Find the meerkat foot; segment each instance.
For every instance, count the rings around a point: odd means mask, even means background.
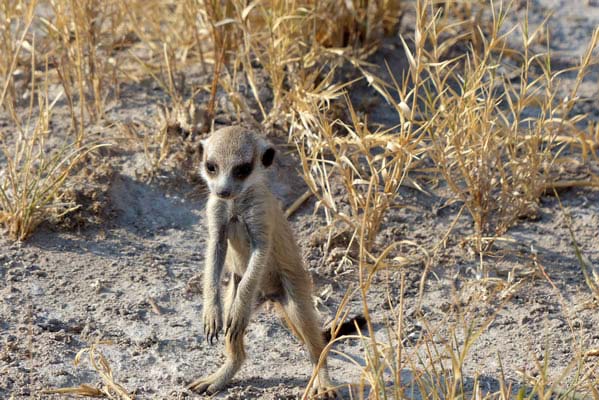
[[[318,386],[312,389],[312,398],[319,399],[327,399],[331,400],[335,399],[336,400],[341,398],[336,390],[334,386],[329,387],[325,386]]]
[[[193,382],[187,386],[188,389],[196,392],[200,394],[205,393],[209,394],[213,394],[222,390],[226,385],[230,379],[227,376],[228,369],[226,364],[214,373],[206,377],[198,379]]]
[[[199,394],[207,393],[205,394],[213,394],[221,390],[226,384],[218,382],[218,376],[210,375],[210,376],[203,378],[198,379],[193,382],[186,387],[186,388]]]
[[[337,390],[337,387],[329,380],[324,380],[318,379],[312,388],[311,394],[313,398],[322,399],[340,399],[342,398]]]
[[[229,361],[224,364],[214,373],[204,378],[198,379],[187,386],[188,389],[199,393],[204,393],[213,394],[222,390],[231,380],[241,365],[241,362],[231,362]]]

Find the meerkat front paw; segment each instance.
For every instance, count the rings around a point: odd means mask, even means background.
[[[205,303],[203,313],[203,318],[204,332],[206,335],[206,341],[212,345],[213,345],[215,338],[218,342],[218,335],[222,327],[222,314],[221,307],[219,303]]]

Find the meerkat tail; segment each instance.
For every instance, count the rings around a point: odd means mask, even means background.
[[[336,338],[356,333],[360,330],[365,327],[367,322],[365,317],[362,315],[358,315],[343,323],[339,326],[334,337],[330,329],[324,330],[322,334],[326,342],[327,343]]]

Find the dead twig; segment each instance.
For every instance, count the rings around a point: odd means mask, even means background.
[[[285,217],[288,218],[292,215],[313,195],[312,191],[308,189],[289,206],[285,211]]]

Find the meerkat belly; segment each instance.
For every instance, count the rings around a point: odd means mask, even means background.
[[[250,253],[249,235],[246,226],[236,218],[233,218],[229,223],[227,235],[228,237],[228,247],[226,261],[227,266],[229,270],[241,276],[246,271]]]
[[[250,256],[250,238],[246,227],[243,222],[233,218],[230,223],[228,229],[228,247],[226,263],[229,270],[239,276],[243,276],[247,268]],[[282,291],[281,281],[272,257],[270,257],[269,261],[265,267],[266,269],[263,274],[259,288],[259,293],[258,297],[264,300],[270,300],[276,298]]]
[[[281,301],[284,292],[283,290],[282,281],[279,273],[273,269],[269,269],[264,275],[260,286],[258,298],[260,303],[267,301]]]

